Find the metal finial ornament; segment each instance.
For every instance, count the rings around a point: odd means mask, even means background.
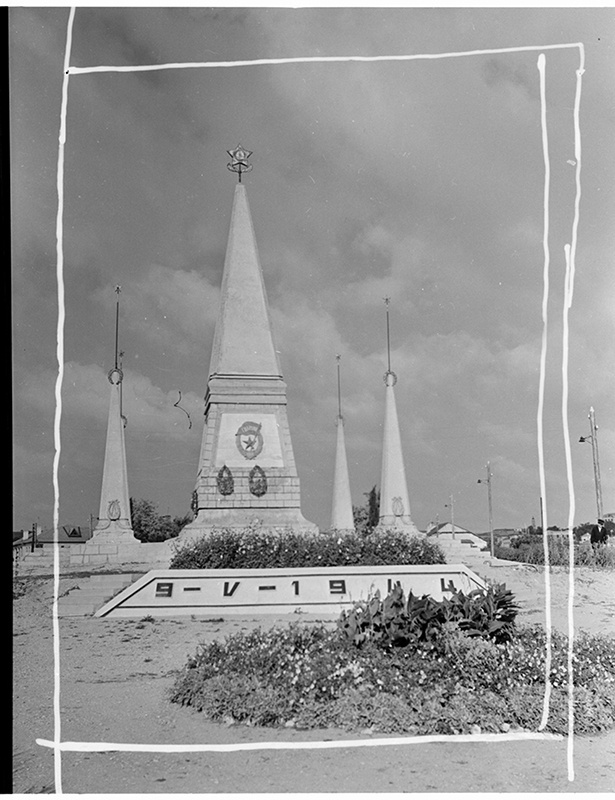
[[[231,162],[227,163],[227,169],[238,174],[239,183],[241,183],[241,177],[242,173],[251,171],[253,169],[253,165],[248,163],[248,160],[252,154],[253,151],[246,150],[240,144],[233,150],[226,151],[231,158]]]
[[[390,346],[390,337],[389,314],[390,297],[385,297],[384,301],[386,308],[386,319],[387,341],[387,370],[384,375],[383,378],[385,385],[395,385],[397,381],[397,376],[391,369]],[[389,384],[389,376],[391,377],[393,383]]]

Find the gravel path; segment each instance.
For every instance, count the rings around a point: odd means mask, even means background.
[[[219,753],[63,753],[62,758],[62,790],[66,793],[250,793],[299,792],[613,792],[615,788],[615,732],[603,736],[574,738],[574,782],[567,780],[567,741],[458,742],[315,750],[268,750]],[[284,623],[290,617],[228,618],[223,621],[187,618],[161,619],[154,622],[84,618],[60,619],[61,665],[61,740],[168,744],[333,741],[371,738],[337,730],[315,731],[252,728],[208,723],[197,713],[169,704],[165,698],[177,671],[200,643],[259,626]],[[53,751],[36,744],[36,738],[53,739],[53,666],[51,605],[53,588],[50,578],[29,578],[25,595],[14,602],[13,792],[18,793],[54,793]],[[575,628],[615,635],[615,600],[612,574],[582,569],[575,573]],[[507,584],[514,591],[522,607],[520,621],[544,622],[544,575],[526,567],[485,567],[480,574]],[[554,570],[551,576],[553,626],[567,631],[567,571]],[[60,590],[79,582],[78,575],[62,579]]]

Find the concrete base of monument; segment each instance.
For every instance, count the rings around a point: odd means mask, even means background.
[[[174,553],[171,543],[175,540],[156,543],[141,543],[134,535],[131,529],[109,528],[104,530],[96,531],[90,540],[83,544],[71,545],[69,566],[112,564],[142,564],[146,566],[157,566],[161,564],[169,564]]]
[[[392,516],[380,518],[378,524],[374,530],[377,533],[381,531],[392,530],[402,531],[412,536],[417,536],[424,537],[426,534],[418,530],[412,521],[409,517],[398,517],[391,515]]]
[[[289,531],[308,534],[318,533],[318,526],[305,519],[298,508],[278,508],[260,509],[253,508],[244,510],[238,509],[201,509],[193,521],[183,528],[177,540],[180,544],[187,541],[191,541],[207,535],[216,530],[230,529],[251,532],[269,531],[277,533],[283,533]]]
[[[487,589],[486,583],[463,564],[448,565],[386,566],[275,569],[151,570],[100,608],[95,617],[141,617],[147,615],[162,617],[194,615],[199,616],[245,614],[263,614],[316,613],[335,617],[344,609],[350,609],[356,601],[364,600],[378,591],[384,598],[399,581],[407,595],[410,591],[416,596],[428,595],[439,601],[457,589],[467,593],[475,589]]]

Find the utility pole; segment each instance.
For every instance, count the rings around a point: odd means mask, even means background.
[[[488,461],[486,466],[487,474],[486,480],[478,479],[478,484],[486,483],[488,490],[488,498],[489,520],[490,541],[491,557],[495,557],[494,544],[493,517],[492,514],[492,501],[491,482],[492,474],[490,470],[490,462]]]
[[[452,537],[454,540],[455,536],[454,513],[454,497],[452,493],[450,496],[450,504],[445,504],[445,507],[449,507],[451,512],[451,521]]]
[[[594,408],[591,407],[588,415],[590,426],[590,435],[586,437],[580,437],[579,442],[585,442],[590,441],[592,448],[592,453],[594,476],[596,498],[597,514],[598,519],[602,519],[602,495],[598,448],[597,431]]]

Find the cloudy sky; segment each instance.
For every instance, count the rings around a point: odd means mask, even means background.
[[[343,406],[353,502],[358,503],[380,477],[386,347],[385,296],[390,296],[391,348],[412,515],[417,526],[448,519],[451,494],[456,523],[477,531],[488,530],[487,489],[477,482],[491,461],[495,527],[522,527],[541,515],[537,421],[542,330],[544,166],[541,132],[538,50],[433,60],[293,64],[77,75],[70,77],[65,172],[64,269],[66,309],[59,523],[84,524],[98,512],[109,396],[107,373],[114,361],[115,285],[120,284],[128,474],[131,496],[156,500],[162,513],[184,514],[195,482],[203,422],[203,404],[234,185],[226,151],[239,143],[253,151],[253,171],[245,178],[288,396],[289,417],[305,516],[326,529],[330,520],[337,400],[336,354],[341,354]],[[569,416],[577,513],[575,523],[593,519],[596,509],[591,447],[577,439],[589,433],[588,408],[595,407],[605,512],[615,511],[615,236],[615,13],[614,9],[387,8],[79,8],[75,14],[71,66],[128,65],[310,56],[364,56],[426,54],[583,42],[586,58],[581,105],[582,189],[574,297],[570,313]],[[14,528],[51,524],[56,327],[58,315],[55,240],[57,150],[68,8],[10,8],[14,410]],[[551,175],[549,303],[544,435],[548,524],[566,525],[568,500],[562,420],[562,328],[566,242],[570,243],[575,201],[574,104],[579,49],[546,49],[547,118]]]

